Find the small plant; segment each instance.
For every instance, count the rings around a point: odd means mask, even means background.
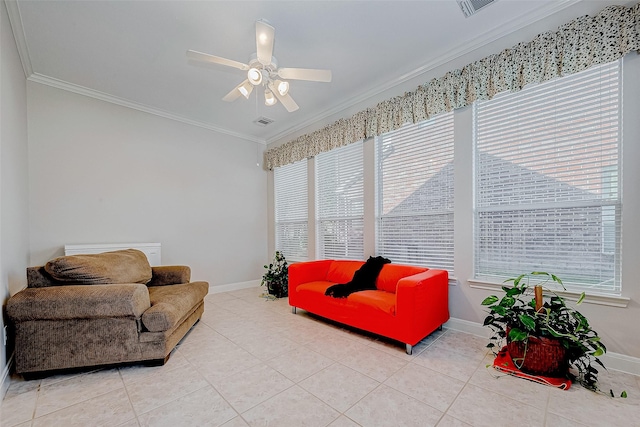
[[[264,268],[267,269],[266,273],[262,276],[261,286],[266,286],[269,295],[272,295],[277,298],[280,298],[288,296],[288,265],[284,255],[280,252],[276,250],[273,262],[268,265],[264,265]]]
[[[500,298],[494,295],[487,297],[481,304],[488,307],[489,314],[484,321],[484,325],[490,327],[493,332],[488,346],[496,355],[505,342],[523,342],[525,355],[530,337],[558,340],[565,350],[566,366],[575,370],[566,369],[566,377],[593,391],[598,391],[597,376],[599,371],[593,366],[594,362],[604,368],[604,364],[598,358],[607,352],[597,333],[591,327],[586,317],[576,310],[566,305],[564,299],[544,286],[550,283],[560,286],[565,289],[561,279],[554,275],[546,272],[532,272],[504,281],[514,286],[501,286],[505,294]],[[524,363],[523,359],[513,360],[519,369]],[[583,292],[576,305],[581,303],[585,296]],[[545,298],[542,294],[543,290],[548,294]],[[534,287],[529,281],[535,280]],[[539,293],[536,304],[536,293]],[[621,396],[627,397],[624,391]]]

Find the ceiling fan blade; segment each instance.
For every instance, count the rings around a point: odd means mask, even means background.
[[[257,56],[258,61],[263,65],[267,65],[271,64],[273,51],[275,31],[275,28],[263,21],[256,21],[256,34]]]
[[[283,96],[279,95],[276,91],[276,96],[287,110],[288,112],[292,112],[295,111],[299,109],[299,107],[289,94],[287,94]]]
[[[245,71],[251,68],[246,64],[245,64],[232,60],[208,54],[192,50],[187,50],[187,57],[190,59],[203,62],[215,63],[240,69]]]
[[[314,69],[290,68],[280,68],[277,72],[280,77],[284,79],[302,80],[322,82],[330,82],[332,78],[332,74],[330,70]]]
[[[232,102],[242,95],[240,88],[243,87],[248,88],[248,92],[246,96],[250,93],[254,85],[248,84],[248,79],[246,79],[238,85],[227,94],[222,99],[227,102]]]
[[[297,104],[289,94],[281,95],[273,83],[268,86],[277,98],[287,110],[288,112],[292,112],[297,110],[300,108]]]

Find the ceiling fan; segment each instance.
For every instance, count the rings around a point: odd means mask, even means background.
[[[221,99],[230,103],[235,100],[241,95],[248,99],[255,85],[264,87],[265,102],[267,106],[275,105],[278,99],[289,112],[296,111],[299,107],[289,94],[289,80],[302,80],[320,82],[330,82],[332,77],[331,70],[295,68],[278,68],[278,64],[273,52],[275,29],[264,20],[257,20],[256,25],[256,39],[257,51],[250,58],[248,64],[192,50],[187,50],[187,57],[193,60],[218,64],[236,68],[247,73],[247,78]]]

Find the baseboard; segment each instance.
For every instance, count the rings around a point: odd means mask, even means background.
[[[640,376],[640,358],[625,355],[612,352],[608,352],[600,358],[607,369],[620,371]],[[461,319],[451,318],[443,326],[443,327],[467,333],[485,338],[489,337],[490,331],[480,323],[473,322]]]
[[[490,330],[479,323],[456,318],[450,318],[443,326],[444,328],[451,329],[471,334],[479,337],[486,338],[490,337]]]
[[[260,286],[260,279],[255,280],[221,285],[209,286],[209,293],[217,293],[233,291],[238,290]]]
[[[10,376],[9,374],[11,370],[13,364],[14,356],[12,352],[7,363],[5,368],[2,373],[2,377],[0,383],[0,402],[3,400],[8,390],[10,383]]]

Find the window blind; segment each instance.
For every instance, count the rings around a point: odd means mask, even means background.
[[[454,154],[454,132],[453,111],[417,124],[406,125],[397,130],[376,137],[376,253],[390,259],[395,263],[404,263],[448,270],[453,276],[454,246],[453,242],[454,190],[453,158]]]
[[[476,279],[502,279],[523,273],[542,270],[558,275],[568,288],[577,291],[588,290],[619,295],[621,291],[620,275],[621,195],[620,187],[621,117],[621,65],[618,61],[527,88],[517,93],[504,93],[489,101],[476,102],[474,108],[475,160],[475,273]]]
[[[308,259],[308,196],[307,159],[274,169],[275,226],[276,242],[276,250],[282,252],[286,259],[292,261],[303,261]]]
[[[318,258],[335,259],[354,259],[359,260],[364,258],[363,234],[364,230],[364,205],[363,200],[364,192],[363,169],[363,141],[318,154],[315,159],[316,171],[316,213]]]

